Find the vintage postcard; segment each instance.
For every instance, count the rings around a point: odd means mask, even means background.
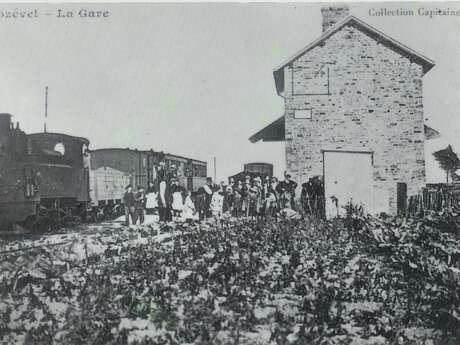
[[[270,345],[344,344],[363,345],[459,345],[460,341],[460,11],[460,2],[321,2],[315,3],[0,3],[1,76],[0,97],[0,345],[96,344],[131,345],[163,344]]]

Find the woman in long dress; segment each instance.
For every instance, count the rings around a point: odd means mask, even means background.
[[[149,186],[146,190],[146,210],[147,214],[151,214],[149,215],[155,214],[158,208],[158,194],[155,189],[154,184],[153,182],[149,182]]]
[[[180,217],[184,207],[184,196],[183,194],[185,191],[183,187],[179,185],[178,179],[174,179],[172,185],[172,195],[173,199],[172,206],[173,212],[175,217]]]

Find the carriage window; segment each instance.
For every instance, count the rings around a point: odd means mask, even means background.
[[[27,143],[27,149],[28,155],[32,155],[33,151],[33,149],[31,141],[28,140]]]
[[[63,144],[64,143],[57,143],[54,148],[54,152],[55,151],[61,154],[62,155],[66,154],[65,153],[65,148]]]

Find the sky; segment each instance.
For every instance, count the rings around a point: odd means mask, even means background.
[[[11,113],[27,133],[43,131],[45,100],[45,86],[49,87],[47,131],[64,133],[88,138],[92,149],[108,147],[124,147],[162,151],[208,161],[208,175],[213,175],[213,157],[216,156],[218,181],[241,171],[245,162],[268,162],[274,164],[276,176],[284,171],[284,143],[249,143],[250,136],[284,113],[284,100],[276,94],[273,76],[274,68],[321,35],[321,3],[282,3],[120,4],[78,5],[0,4],[0,39],[1,44],[0,69],[2,80],[0,84],[0,112]],[[371,16],[368,11],[381,9],[460,8],[460,3],[373,3],[349,3],[350,13],[434,61],[437,65],[425,75],[423,87],[426,123],[442,133],[442,138],[426,143],[428,181],[443,180],[444,176],[430,156],[434,150],[443,148],[449,143],[460,152],[460,121],[457,116],[460,105],[460,16],[438,17],[418,16]],[[1,14],[13,9],[24,10],[37,10],[38,18],[5,18]],[[78,18],[79,9],[108,10],[109,18]],[[74,18],[56,18],[57,10],[74,11]]]

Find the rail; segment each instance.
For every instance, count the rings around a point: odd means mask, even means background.
[[[48,244],[44,244],[36,246],[32,246],[28,247],[13,249],[5,251],[0,251],[0,255],[8,254],[13,253],[25,251],[35,249],[46,247],[51,247],[68,244],[72,242],[70,241],[64,241],[66,242],[61,242]]]

